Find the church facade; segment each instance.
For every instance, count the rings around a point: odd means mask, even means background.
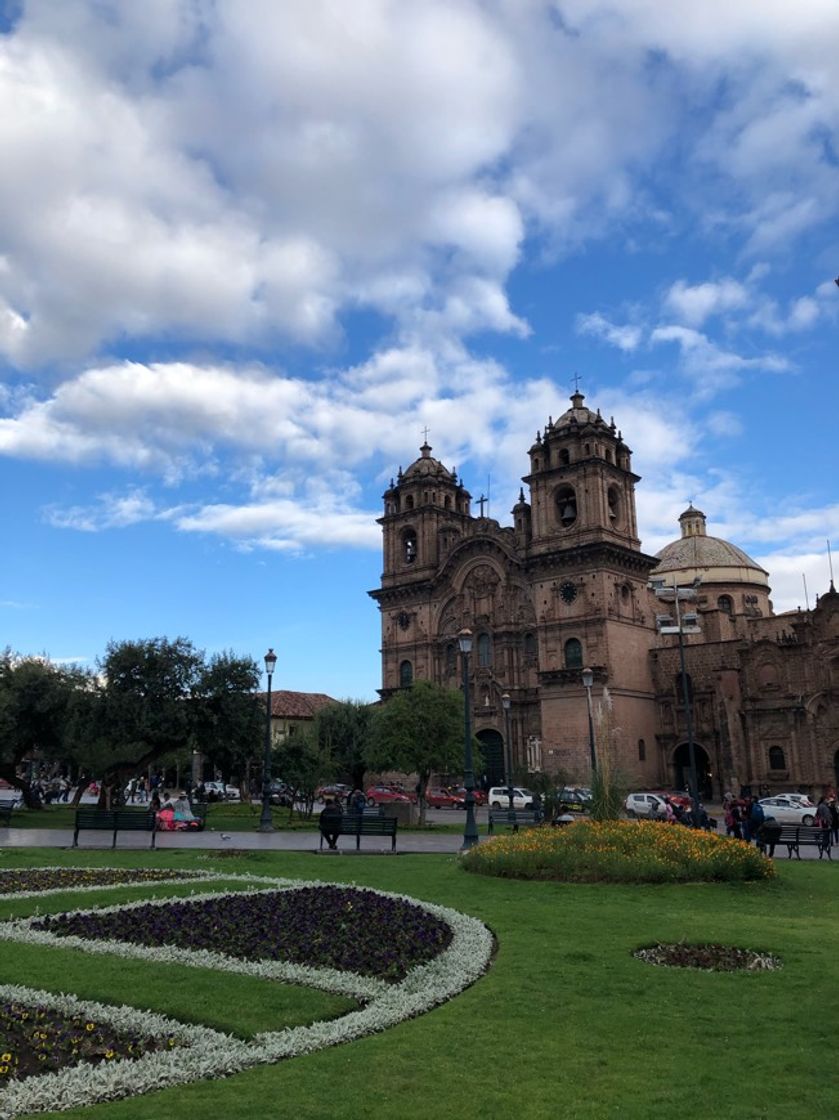
[[[726,790],[804,788],[814,792],[839,784],[839,596],[831,586],[812,610],[773,614],[768,574],[735,545],[707,534],[705,514],[691,506],[680,518],[681,536],[655,556],[644,553],[638,536],[631,452],[615,424],[585,406],[583,394],[574,392],[569,410],[537,432],[510,527],[474,511],[463,481],[432,456],[426,441],[417,460],[391,483],[384,495],[382,580],[371,593],[382,613],[382,698],[420,678],[456,689],[462,678],[457,633],[467,627],[474,636],[469,668],[474,730],[482,748],[483,774],[492,784],[501,780],[508,721],[501,700],[507,694],[513,765],[585,784],[590,778],[588,708],[581,670],[591,668],[595,704],[606,686],[611,701],[612,756],[625,781],[638,789],[686,785],[689,713],[692,717],[697,768],[704,797],[719,796]],[[685,635],[685,679],[681,676],[678,636],[660,634],[656,619],[669,609],[657,599],[651,586],[695,586],[698,633]]]

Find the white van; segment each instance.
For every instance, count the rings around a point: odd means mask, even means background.
[[[535,794],[523,787],[513,787],[513,808],[517,810],[533,808]],[[489,790],[488,797],[488,802],[491,808],[509,808],[509,787],[494,787]]]

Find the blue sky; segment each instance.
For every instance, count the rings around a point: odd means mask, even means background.
[[[826,539],[838,540],[836,337],[839,314],[839,9],[833,0],[666,5],[656,0],[455,0],[326,2],[41,0],[0,5],[0,463],[4,531],[0,571],[0,646],[94,666],[109,639],[186,635],[203,649],[279,655],[274,686],[371,699],[380,682],[378,611],[365,592],[379,584],[381,495],[390,477],[416,457],[426,424],[435,455],[459,472],[475,498],[491,483],[492,515],[507,524],[535,431],[564,410],[577,372],[588,404],[615,418],[634,454],[642,547],[653,553],[678,535],[677,517],[690,499],[708,514],[710,532],[736,542],[769,569],[776,610],[793,609],[829,586]]]

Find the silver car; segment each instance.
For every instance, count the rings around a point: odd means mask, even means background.
[[[664,799],[660,795],[649,793],[632,793],[627,796],[625,803],[625,812],[630,819],[639,817],[650,818],[655,818],[660,814],[664,814]]]
[[[815,822],[815,808],[811,805],[796,804],[782,796],[761,799],[759,803],[763,809],[765,817],[773,817],[781,824],[812,826]]]

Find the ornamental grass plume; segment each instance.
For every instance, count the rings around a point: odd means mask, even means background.
[[[614,745],[618,730],[613,725],[612,699],[604,686],[602,699],[598,704],[594,719],[595,729],[595,742],[597,765],[592,774],[591,788],[592,798],[590,814],[592,819],[602,821],[619,819],[622,806],[623,795],[614,765]]]

